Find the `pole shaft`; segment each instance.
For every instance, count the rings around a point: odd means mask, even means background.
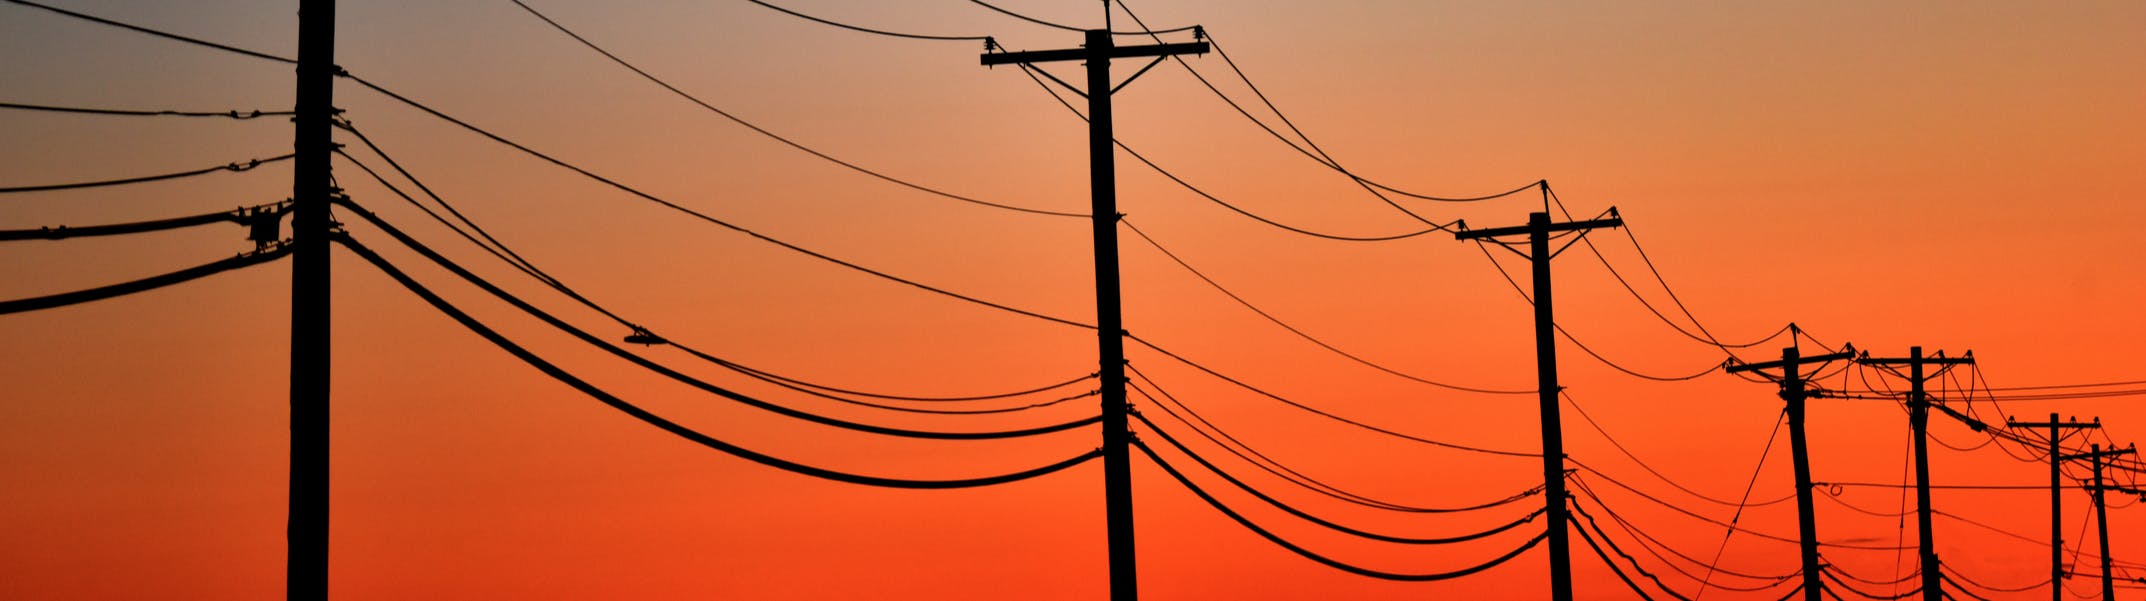
[[[335,0],[301,0],[296,76],[293,204],[290,379],[290,433],[289,510],[287,526],[287,599],[324,600],[328,598],[330,469],[330,391],[329,198],[334,192],[331,175],[335,14]]]
[[[1812,479],[1806,443],[1805,414],[1807,397],[1799,371],[1800,350],[1792,346],[1783,349],[1782,396],[1786,404],[1790,429],[1799,524],[1799,542],[1804,584],[1804,597],[1806,601],[1820,601],[1822,593],[1816,531]]]
[[[2052,541],[2051,545],[2052,601],[2063,601],[2063,590],[2061,500],[2061,460],[2059,442],[2060,431],[2057,413],[2052,412],[2048,423],[2049,431],[2049,453],[2050,469]]]
[[[1918,545],[1922,571],[1922,596],[1927,601],[1941,601],[1940,570],[1933,541],[1931,499],[1927,445],[1928,400],[1925,396],[1924,365],[1922,347],[1911,347],[1910,375],[1911,385],[1910,399],[1912,428],[1914,436],[1914,457],[1917,482],[1917,502]]]
[[[1117,233],[1118,210],[1116,206],[1110,64],[1113,39],[1107,30],[1089,30],[1086,35],[1091,167],[1092,219],[1097,298],[1097,329],[1101,372],[1105,494],[1111,594],[1112,601],[1135,601],[1138,597],[1136,551],[1129,455],[1130,434],[1127,411]]]
[[[1535,212],[1529,216],[1530,256],[1533,279],[1534,309],[1538,366],[1538,385],[1545,493],[1552,594],[1553,601],[1571,601],[1573,597],[1564,481],[1559,388],[1556,363],[1552,286],[1548,240],[1550,217],[1547,212]]]
[[[2103,601],[2113,601],[2115,597],[2113,585],[2112,562],[2108,537],[2108,528],[2106,516],[2105,494],[2103,476],[2103,462],[2100,445],[2096,444],[2091,447],[2091,458],[2094,477],[2092,496],[2096,507],[2097,527],[2101,560]]]

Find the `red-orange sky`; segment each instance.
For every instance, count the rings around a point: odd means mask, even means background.
[[[1278,108],[1351,171],[1407,191],[1469,197],[1547,179],[1579,219],[1615,206],[1684,305],[1725,342],[1749,341],[1796,322],[1821,341],[1903,356],[1911,345],[1976,357],[1990,386],[2141,380],[2146,202],[2146,5],[2130,2],[1476,3],[1145,1],[1130,6],[1152,26],[1202,24]],[[1004,487],[946,491],[887,490],[811,479],[708,451],[626,417],[518,363],[339,248],[334,262],[333,594],[338,598],[1100,599],[1106,585],[1100,462]],[[289,266],[284,262],[103,302],[0,319],[0,599],[255,599],[283,594]],[[1089,322],[1095,311],[1087,223],[963,204],[849,171],[756,134],[652,85],[503,1],[341,3],[337,62],[352,73],[570,162],[734,224],[845,260],[1024,310]],[[748,365],[830,385],[913,394],[988,394],[1095,371],[1092,332],[983,308],[833,266],[613,191],[340,80],[336,104],[355,125],[497,238],[596,301],[671,338]],[[741,1],[529,2],[565,25],[714,106],[839,158],[930,187],[1027,208],[1087,210],[1086,127],[1015,68],[978,66],[981,43],[892,39],[818,25]],[[1535,370],[1530,310],[1476,248],[1439,233],[1390,242],[1338,242],[1289,233],[1216,206],[1119,153],[1120,208],[1130,222],[1249,302],[1336,347],[1410,374],[1469,386],[1528,389]],[[1519,452],[1539,449],[1533,397],[1462,393],[1398,379],[1320,349],[1233,302],[1128,232],[1122,242],[1126,325],[1136,336],[1319,410],[1424,438]],[[1095,448],[1093,428],[1013,442],[904,441],[801,423],[701,394],[594,351],[458,282],[348,214],[349,232],[529,348],[675,421],[779,457],[873,475],[946,479],[1021,469]],[[1191,184],[1268,219],[1319,232],[1366,237],[1423,227],[1260,130],[1175,64],[1163,64],[1117,94],[1117,138]],[[286,109],[291,68],[0,3],[0,102],[139,109]],[[1141,587],[1146,598],[1541,598],[1548,593],[1543,549],[1466,579],[1415,584],[1374,581],[1303,560],[1230,523],[1137,454],[1134,463]],[[1786,435],[1758,462],[1781,409],[1772,387],[1718,374],[1667,384],[1624,375],[1564,343],[1561,381],[1598,424],[1659,473],[1714,499],[1775,500],[1791,493]],[[1134,344],[1130,362],[1232,436],[1291,467],[1369,497],[1436,506],[1478,504],[1540,483],[1537,460],[1466,453],[1377,436],[1245,392]],[[289,152],[288,121],[101,117],[0,110],[0,187],[157,174]],[[250,249],[242,228],[220,226],[151,236],[0,244],[0,300],[54,293],[171,271]],[[1581,245],[1556,261],[1558,320],[1596,353],[1650,375],[1689,375],[1725,358],[1658,321]],[[95,224],[183,215],[282,200],[292,189],[288,163],[157,184],[0,197],[0,228]],[[2047,546],[2048,531],[2047,491],[1938,490],[1935,535],[1947,565],[1990,587],[2023,587],[2047,578]],[[1813,469],[1821,482],[1903,483],[1908,434],[1903,410],[1888,401],[1820,400],[1809,411]],[[277,54],[295,54],[295,3],[239,0],[175,3],[51,0],[65,8]],[[894,31],[994,37],[1011,49],[1071,48],[1081,39],[957,0],[881,3],[781,0],[795,11]],[[1357,565],[1404,573],[1460,569],[1507,551],[1527,534],[1427,549],[1349,540],[1275,512],[1162,450],[1232,506],[1294,541]],[[1606,505],[1673,548],[1743,574],[1795,572],[1795,545],[1725,531],[1583,474]],[[339,159],[335,174],[355,201],[539,305],[613,339],[627,332],[491,259]],[[1792,539],[1793,502],[1738,510],[1681,492],[1629,459],[1568,406],[1565,449],[1577,461],[1695,514]],[[1515,518],[1537,501],[1458,516],[1401,516],[1349,506],[1287,485],[1195,439],[1202,454],[1295,504],[1362,528],[1423,537],[1467,532]],[[1086,398],[1031,417],[890,417],[776,389],[656,346],[642,354],[723,385],[815,412],[916,428],[985,429],[1042,423],[1094,410]],[[1821,539],[1863,545],[1914,544],[1914,520],[1862,514],[1913,510],[1898,489],[1851,486],[1817,495]],[[2146,429],[2139,398],[1974,404],[1982,418],[2101,417],[2100,443],[2132,444]],[[1967,452],[1932,447],[1938,484],[2046,485],[2048,470],[1991,445]],[[1467,205],[1398,200],[1427,218],[1516,225],[1543,201],[1534,193]],[[1589,236],[1647,301],[1684,323],[1623,230]],[[1835,548],[1825,558],[1855,575],[1890,581],[1914,570],[1914,554]],[[1079,27],[1102,25],[1097,1],[1003,0],[1006,9]],[[2146,562],[2146,514],[2128,506],[2109,514],[2115,558]],[[1578,596],[1627,599],[1632,593],[1575,540]],[[1281,128],[1218,55],[1188,59],[1227,95]],[[2066,542],[2094,547],[2084,492],[2065,493]],[[1676,591],[1700,589],[1612,527],[1611,534]],[[1963,449],[1988,438],[1940,417],[1933,436]],[[1181,438],[1196,438],[1136,394],[1134,404]],[[1786,338],[1736,352],[1747,361],[1774,359]],[[1705,597],[1774,599],[1783,589]],[[366,165],[386,164],[340,133]],[[1492,249],[1517,278],[1527,265]]]

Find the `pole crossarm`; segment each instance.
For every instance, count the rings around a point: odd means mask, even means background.
[[[1210,49],[1210,44],[1206,42],[1171,43],[1135,46],[1114,46],[1107,48],[1084,48],[988,53],[981,55],[981,64],[987,66],[1028,63],[1057,62],[1103,58],[1160,57],[1184,54],[1206,54]]]
[[[1531,225],[1513,226],[1479,229],[1467,229],[1464,221],[1457,224],[1461,229],[1455,233],[1456,239],[1469,240],[1528,234],[1538,231],[1536,226]],[[1538,230],[1547,233],[1578,230],[1585,230],[1606,227],[1623,227],[1623,222],[1619,216],[1610,218],[1549,224]]]
[[[2068,461],[2112,457],[2116,456],[2134,454],[2136,448],[2124,448],[2120,449],[2111,449],[2064,455],[2059,456],[2059,460]]]
[[[1851,344],[1847,346],[1845,351],[1824,355],[1800,358],[1793,361],[1785,360],[1775,360],[1756,363],[1738,363],[1728,367],[1727,372],[1731,373],[1754,372],[1758,370],[1779,368],[1791,365],[1796,365],[1831,362],[1855,357],[1856,352]]]

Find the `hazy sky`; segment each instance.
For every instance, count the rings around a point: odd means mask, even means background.
[[[2146,203],[2146,6],[2133,2],[1674,3],[1141,1],[1130,8],[1154,27],[1199,24],[1301,132],[1354,173],[1412,193],[1473,197],[1547,180],[1576,219],[1616,207],[1631,227],[1596,232],[1556,261],[1558,322],[1600,356],[1646,376],[1689,376],[1727,357],[1656,319],[1604,264],[1671,320],[1693,329],[1651,272],[1722,342],[1751,342],[1796,322],[1820,342],[1890,354],[1973,351],[1990,387],[2139,380],[2146,256],[2135,247]],[[1099,462],[1001,487],[948,491],[883,490],[786,474],[679,440],[561,386],[463,329],[342,249],[335,253],[333,593],[342,598],[1099,599],[1106,582]],[[287,438],[288,262],[103,302],[0,319],[0,598],[274,598],[282,593]],[[637,77],[507,2],[342,2],[336,60],[346,70],[446,113],[674,203],[828,256],[996,303],[1085,323],[1095,315],[1087,222],[965,204],[857,173],[771,140]],[[845,269],[649,203],[474,135],[344,80],[335,91],[343,115],[429,187],[530,261],[626,318],[727,360],[832,386],[923,396],[1026,389],[1095,372],[1093,332],[978,306]],[[1014,67],[980,67],[981,42],[904,40],[835,29],[739,1],[526,2],[612,52],[725,112],[839,159],[952,194],[1049,211],[1087,211],[1086,125]],[[1404,373],[1463,386],[1526,390],[1534,381],[1531,309],[1478,248],[1439,232],[1386,242],[1345,242],[1291,233],[1215,204],[1119,152],[1120,209],[1128,222],[1243,299],[1332,346]],[[1562,381],[1576,404],[1648,466],[1713,503],[1651,475],[1567,405],[1565,447],[1602,503],[1674,550],[1753,576],[1795,572],[1795,545],[1725,530],[1608,483],[1616,480],[1699,516],[1793,539],[1794,502],[1735,508],[1791,495],[1788,447],[1773,387],[1716,373],[1676,383],[1636,379],[1563,342]],[[1133,334],[1256,387],[1332,414],[1425,439],[1529,453],[1540,448],[1533,397],[1459,392],[1391,376],[1313,345],[1233,301],[1123,229],[1125,323]],[[594,351],[437,270],[356,216],[341,215],[352,236],[533,351],[667,417],[753,450],[814,465],[898,478],[958,478],[1024,469],[1094,449],[1094,428],[1013,441],[905,441],[802,423],[707,395]],[[1426,227],[1261,130],[1176,63],[1164,63],[1115,95],[1118,139],[1193,187],[1269,220],[1328,235],[1383,237]],[[0,102],[132,109],[287,110],[292,68],[0,2]],[[1455,451],[1380,435],[1291,408],[1132,343],[1130,364],[1219,428],[1279,463],[1360,495],[1427,507],[1481,504],[1541,483],[1538,460]],[[1543,549],[1466,579],[1415,584],[1374,581],[1306,561],[1241,529],[1137,455],[1134,462],[1142,591],[1150,598],[1539,598],[1547,593]],[[173,172],[289,153],[289,121],[114,117],[0,110],[0,188]],[[177,270],[252,249],[241,227],[218,226],[133,237],[0,243],[0,300],[55,293]],[[284,163],[163,183],[0,197],[0,229],[97,224],[193,214],[286,199],[291,171]],[[2047,546],[2048,526],[2047,491],[1939,490],[1934,534],[1947,565],[1989,587],[2021,587],[2046,579]],[[1819,482],[1897,485],[1907,480],[1905,412],[1892,401],[1821,400],[1810,405],[1811,459]],[[1262,506],[1166,448],[1163,456],[1258,523],[1321,553],[1378,570],[1431,573],[1475,565],[1523,543],[1540,522],[1480,541],[1422,549],[1349,539]],[[50,0],[64,8],[276,54],[295,54],[295,2]],[[892,31],[994,38],[1015,50],[1075,47],[1081,35],[1026,23],[966,1],[774,1],[798,12]],[[1410,515],[1346,505],[1258,471],[1135,394],[1134,407],[1231,473],[1315,514],[1369,530],[1421,537],[1467,533],[1521,517],[1537,500],[1460,515]],[[537,305],[613,340],[628,331],[491,258],[339,158],[334,173],[355,202]],[[1094,411],[1092,397],[1007,416],[895,415],[801,395],[653,346],[643,355],[727,387],[816,413],[916,429],[985,430],[1053,423]],[[1914,544],[1913,498],[1892,487],[1819,487],[1820,538],[1864,547]],[[2020,448],[1936,419],[1931,465],[1938,484],[2043,485],[2048,469]],[[2136,398],[1958,404],[1986,420],[2101,417],[2100,444],[2136,442],[2146,423]],[[1531,192],[1476,204],[1394,199],[1431,221],[1514,226],[1545,204]],[[1830,548],[1825,559],[1854,575],[1888,582],[1914,571],[1914,553]],[[1186,60],[1231,100],[1293,139],[1220,54]],[[1100,2],[1004,0],[996,6],[1080,28],[1102,25]],[[2109,512],[2115,558],[2146,562],[2146,519],[2134,508]],[[1625,598],[1630,592],[1575,540],[1580,597]],[[1680,593],[1700,587],[1618,527],[1610,536]],[[2094,545],[2084,493],[2065,493],[2066,542]],[[1836,388],[1903,384],[1853,369],[1825,381]],[[1733,352],[1749,362],[1778,357],[1782,338]],[[1526,263],[1494,247],[1487,254],[1525,285]],[[376,170],[387,163],[342,132],[349,153]],[[1715,583],[1749,588],[1768,580],[1716,574]],[[1706,597],[1778,599],[1787,588]],[[1078,64],[1049,69],[1078,83]]]

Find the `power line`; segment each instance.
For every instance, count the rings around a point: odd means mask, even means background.
[[[1646,380],[1669,382],[1693,380],[1723,369],[1728,365],[1726,361],[1713,364],[1698,372],[1686,375],[1660,375],[1644,373],[1624,366],[1612,361],[1583,343],[1565,329],[1562,324],[1552,323],[1553,329],[1569,343],[1597,361],[1617,371]],[[1501,276],[1524,301],[1532,305],[1534,301],[1495,257],[1490,254],[1483,240],[1477,240],[1477,245],[1485,257],[1496,269]]]
[[[685,440],[749,461],[808,476],[855,484],[894,488],[925,489],[969,488],[1015,482],[1056,472],[1101,456],[1101,450],[1093,450],[1048,465],[1012,473],[983,477],[943,480],[922,480],[860,475],[792,462],[740,447],[663,418],[580,379],[507,339],[430,291],[346,234],[336,234],[336,240],[442,313],[498,347],[547,375],[606,405]]]
[[[559,31],[621,66],[704,109],[721,116],[756,133],[821,159],[863,174],[918,191],[941,197],[983,206],[1032,214],[1063,217],[1089,218],[1085,213],[1052,211],[1029,208],[989,201],[944,191],[885,174],[835,157],[773,132],[717,107],[663,80],[625,60],[522,2],[515,0],[515,4]],[[357,80],[362,84],[373,87],[362,80]]]
[[[43,296],[0,301],[0,315],[49,309],[119,297],[147,291],[276,260],[288,255],[291,249],[290,245],[278,243],[257,251],[240,253],[233,257],[168,273],[116,284]]]
[[[714,224],[816,259],[923,290],[984,306],[1037,319],[1085,329],[1094,329],[1093,325],[1026,310],[954,292],[846,261],[756,232],[637,189],[510,140],[451,116],[357,76],[346,72],[340,75],[399,102],[511,148],[634,196],[709,223]]]
[[[806,14],[759,0],[747,0],[751,3],[798,18],[843,29],[866,33],[899,38],[941,41],[977,41],[990,40],[991,36],[967,36],[918,34],[897,32],[849,24]],[[524,4],[519,0],[514,0],[517,5]]]
[[[698,389],[759,409],[792,418],[854,431],[902,437],[947,440],[977,440],[1015,438],[1058,432],[1096,423],[1101,417],[1091,417],[1039,427],[987,432],[951,432],[916,430],[873,425],[828,417],[783,406],[738,393],[687,375],[627,351],[543,311],[468,271],[388,224],[376,215],[344,199],[341,204],[399,242],[442,268],[520,310],[584,342],[643,368]]]
[[[1228,507],[1206,491],[1190,481],[1187,477],[1161,458],[1145,442],[1135,439],[1132,443],[1182,486],[1243,527],[1268,541],[1303,557],[1336,569],[1362,576],[1394,581],[1436,581],[1468,576],[1497,566],[1536,546],[1547,537],[1547,532],[1537,535],[1516,549],[1481,564],[1447,572],[1407,574],[1375,570],[1343,562],[1312,551],[1289,541],[1258,525]]]
[[[1088,29],[1045,20],[1020,13],[980,0],[970,0],[972,3],[1002,14],[1027,22],[1064,31],[1079,32],[1084,32]],[[1199,26],[1187,26],[1162,30],[1148,30],[1141,24],[1142,29],[1135,31],[1110,31],[1112,36],[1142,36],[1167,33],[1173,33],[1197,30]]]
[[[294,115],[296,111],[264,111],[256,109],[248,111],[233,110],[223,111],[143,110],[114,109],[31,104],[7,102],[0,102],[0,108],[37,111],[114,116],[163,116],[225,118],[237,120],[250,120],[266,116],[285,116]]]
[[[1180,453],[1240,490],[1269,505],[1298,518],[1333,531],[1369,540],[1408,545],[1432,545],[1449,544],[1475,540],[1501,533],[1530,522],[1543,513],[1544,509],[1537,509],[1515,520],[1482,531],[1449,537],[1403,537],[1375,533],[1347,526],[1319,517],[1273,497],[1240,480],[1192,451],[1138,412],[1132,415]]]
[[[296,154],[286,154],[264,159],[257,158],[242,162],[235,162],[209,167],[185,171],[145,176],[106,180],[52,184],[5,187],[0,187],[0,194],[54,191],[116,186],[185,178],[223,171],[236,172],[248,171],[260,166],[294,158]]]
[[[1168,258],[1237,303],[1278,326],[1324,349],[1365,366],[1405,379],[1433,386],[1467,392],[1522,395],[1535,393],[1533,390],[1516,390],[1492,389],[1451,384],[1432,380],[1404,373],[1345,351],[1313,336],[1283,321],[1228,289],[1193,266],[1140,229],[1129,220],[1120,219],[1122,224]]]
[[[289,203],[285,201],[239,208],[234,210],[172,218],[125,223],[84,226],[46,226],[35,229],[12,229],[0,230],[0,241],[35,240],[59,240],[68,238],[122,235],[162,231],[226,222],[246,224],[251,219],[264,219],[279,216],[288,210]]]
[[[1127,338],[1172,359],[1234,385],[1289,406],[1345,424],[1392,437],[1439,447],[1485,454],[1515,457],[1540,457],[1540,453],[1529,453],[1482,448],[1440,441],[1402,433],[1336,415],[1264,390],[1190,360],[1133,334],[1127,333]]]
[[[573,300],[637,332],[648,332],[647,328],[618,314],[586,297],[515,252],[454,207],[362,133],[345,123],[341,127],[351,133],[404,177],[460,221],[462,226],[450,221],[385,179],[380,173],[338,148],[336,152],[373,178],[385,188],[482,250]],[[1010,392],[974,395],[927,396],[871,392],[819,384],[758,369],[703,352],[676,340],[663,339],[664,343],[701,359],[767,382],[816,396],[856,404],[854,400],[827,396],[820,391],[891,400],[914,401],[964,401],[1003,399],[1053,390],[1096,377],[1091,374],[1051,385]],[[1091,395],[1092,392],[1019,407],[992,409],[955,410],[926,410],[871,403],[861,404],[884,409],[921,413],[972,414],[1009,412],[1045,406]]]
[[[59,8],[27,0],[4,0],[12,3],[41,9],[79,19],[147,34],[154,36],[234,53],[294,65],[298,63],[296,59],[250,50],[117,21]]]
[[[1677,489],[1700,499],[1721,505],[1741,508],[1747,506],[1767,506],[1784,502],[1795,498],[1793,493],[1785,497],[1761,503],[1732,502],[1712,497],[1680,484],[1657,470],[1633,453],[1605,429],[1584,410],[1568,392],[1559,391],[1566,403],[1574,408],[1590,426],[1598,432],[1618,450],[1646,471],[1666,483]],[[1777,422],[1772,432],[1777,434],[1781,423]],[[1578,460],[1567,457],[1569,461],[1579,464]],[[1772,440],[1770,435],[1769,448]]]

